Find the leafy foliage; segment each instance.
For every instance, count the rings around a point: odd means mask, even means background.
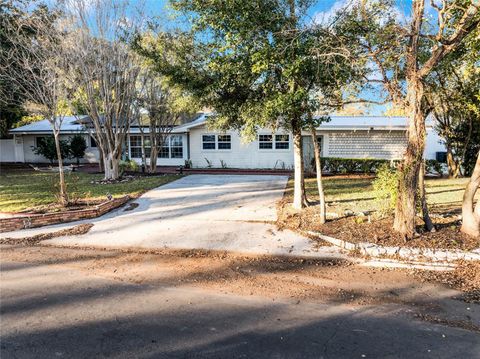
[[[392,212],[395,207],[398,195],[398,182],[399,172],[388,164],[384,164],[378,169],[376,178],[373,182],[373,187],[375,192],[375,196],[379,204],[380,212],[384,214]]]
[[[33,147],[33,151],[36,155],[40,155],[46,158],[52,163],[58,160],[54,136],[49,136],[38,139],[37,146]],[[66,159],[71,157],[70,154],[70,148],[68,140],[59,140],[62,159]]]
[[[85,151],[87,147],[87,145],[84,137],[80,134],[76,134],[70,138],[69,146],[70,148],[70,154],[71,158],[75,158],[77,161],[77,165],[79,162],[79,160],[85,156]]]

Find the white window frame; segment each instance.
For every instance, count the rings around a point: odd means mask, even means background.
[[[290,134],[286,133],[259,133],[257,137],[258,146],[257,147],[259,151],[263,151],[270,152],[268,151],[277,152],[287,152],[291,150],[291,145],[290,141],[291,137]],[[271,142],[269,141],[260,141],[260,136],[271,136]],[[269,148],[261,148],[260,145],[262,143],[271,143],[273,147]],[[288,143],[288,148],[277,148],[277,143]],[[288,141],[277,141],[277,136],[286,136],[288,137]]]
[[[273,143],[274,141],[274,147],[275,151],[290,151],[290,136],[289,134],[285,134],[277,133],[278,134],[274,134]],[[289,146],[286,148],[277,148],[277,143],[285,143]],[[284,141],[277,141],[277,136],[286,136],[288,140]]]
[[[160,155],[161,149],[159,149],[158,158],[159,159],[183,159],[185,155],[184,143],[184,139],[182,135],[180,134],[177,135],[175,134],[171,135],[168,135],[166,139],[164,144],[167,144],[168,150],[168,157],[161,157]],[[181,140],[182,156],[183,157],[172,157],[172,147],[171,136],[179,136]],[[143,140],[148,136],[143,136],[140,134],[138,134],[133,135],[129,135],[128,140],[129,138],[128,145],[128,150],[129,158],[134,159],[141,159],[141,155],[140,157],[132,157],[132,151],[131,138],[137,136],[141,138],[141,141],[145,141]],[[148,148],[150,147],[146,147],[146,158],[149,159],[149,153]],[[141,144],[140,147],[138,146],[133,146],[134,148],[140,148],[140,152],[141,150]],[[176,147],[181,147],[179,146],[173,146]]]
[[[274,134],[259,133],[257,137],[258,145],[258,150],[261,151],[273,151],[274,149]],[[271,137],[271,141],[262,141],[260,140],[260,136],[269,136]],[[270,148],[261,148],[261,143],[271,143],[272,147]]]
[[[183,137],[182,135],[172,134],[174,135],[169,135],[169,142],[168,140],[169,146],[169,158],[172,159],[183,159],[184,157],[184,150]],[[173,148],[180,148],[182,149],[182,153],[181,157],[173,157],[172,155],[173,151]],[[176,145],[177,146],[172,146],[172,137],[175,136],[179,138],[181,143],[181,145],[180,146]]]
[[[218,134],[215,136],[216,140],[216,149],[219,151],[231,151],[232,149],[232,138],[231,134]],[[220,143],[228,143],[230,144],[230,148],[220,148]],[[220,141],[220,136],[227,136],[229,137],[229,141]]]
[[[215,134],[208,133],[204,133],[202,134],[201,135],[201,147],[202,151],[215,151],[217,147],[217,138]],[[204,140],[204,136],[213,136],[213,141],[209,141],[205,142]],[[213,144],[214,147],[212,148],[204,148],[204,144],[206,143]]]

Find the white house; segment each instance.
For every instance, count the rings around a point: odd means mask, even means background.
[[[291,168],[293,164],[293,145],[291,133],[280,130],[273,132],[268,129],[259,129],[256,139],[251,142],[244,142],[237,131],[218,132],[210,129],[207,125],[208,114],[201,114],[193,121],[173,128],[167,142],[160,151],[157,166],[177,166],[184,165],[188,159],[194,167],[220,167],[225,166],[231,168]],[[401,159],[406,145],[406,133],[407,117],[366,116],[331,116],[331,121],[323,124],[317,128],[317,140],[321,143],[322,157]],[[34,154],[32,149],[41,138],[52,134],[49,122],[45,120],[11,130],[14,136],[12,149],[5,146],[0,147],[1,153],[0,161],[35,163],[46,162],[46,159]],[[99,154],[94,140],[88,135],[83,124],[74,117],[66,117],[61,128],[61,136],[66,138],[76,133],[83,133],[87,141],[88,148],[83,162],[98,162]],[[445,148],[433,127],[431,122],[427,120],[427,143],[424,158],[435,159],[438,152],[444,152]],[[138,127],[132,127],[128,135],[125,151],[126,156],[140,162],[142,137]],[[313,157],[313,147],[310,133],[305,132],[303,138],[303,148],[306,166],[309,166]],[[146,136],[143,141],[149,141]]]

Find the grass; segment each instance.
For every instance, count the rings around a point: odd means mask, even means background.
[[[56,197],[55,197],[58,174],[50,173],[41,173],[28,170],[1,170],[0,177],[0,212],[16,212],[56,203]],[[91,184],[92,181],[100,180],[104,177],[99,174],[75,173],[66,173],[67,190],[72,198],[83,200],[98,200],[105,199],[108,193],[115,197],[120,197],[126,195],[136,196],[148,190],[167,183],[179,178],[179,175],[169,175],[161,176],[141,177],[131,181],[111,184]]]
[[[379,204],[375,198],[375,192],[372,185],[373,177],[369,176],[357,176],[345,177],[338,176],[334,177],[325,177],[324,180],[325,193],[328,206],[328,212],[334,212],[341,214],[346,210],[351,210],[355,212],[376,210]],[[433,208],[437,206],[460,207],[463,194],[468,178],[462,178],[458,179],[427,179],[426,184],[427,198],[429,205]],[[306,190],[308,198],[313,201],[318,201],[318,195],[316,183],[316,178],[306,178]],[[291,179],[288,184],[286,194],[287,198],[293,196],[293,180]]]

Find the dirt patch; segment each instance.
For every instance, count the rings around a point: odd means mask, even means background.
[[[476,262],[467,262],[463,261],[458,263],[456,268],[452,271],[441,272],[419,271],[414,272],[416,276],[424,280],[439,282],[448,285],[448,286],[462,291],[463,293],[461,299],[469,302],[480,303],[480,263]]]
[[[40,234],[33,236],[29,237],[17,238],[10,238],[8,237],[0,239],[0,244],[16,245],[27,246],[35,245],[42,241],[53,238],[62,236],[73,235],[79,235],[87,233],[93,226],[93,224],[83,224],[75,226],[71,228],[66,229],[48,233]]]
[[[393,218],[376,218],[372,215],[352,216],[329,220],[323,225],[319,224],[317,207],[313,206],[300,211],[293,211],[288,201],[284,199],[278,205],[278,227],[304,231],[315,231],[333,237],[354,243],[367,242],[385,246],[399,246],[423,248],[448,249],[473,250],[480,247],[480,240],[466,235],[460,231],[460,224],[457,215],[443,216],[433,214],[432,219],[436,228],[436,232],[425,232],[420,219],[417,228],[419,236],[406,242],[400,234],[393,231]]]
[[[320,260],[284,257],[238,255],[222,252],[164,250],[153,253],[148,251],[138,252],[131,251],[78,249],[35,246],[37,247],[23,247],[3,248],[1,252],[2,260],[8,260],[40,263],[44,262],[61,264],[65,263],[77,269],[116,280],[141,284],[159,284],[173,286],[196,286],[223,292],[250,296],[255,295],[271,298],[291,298],[299,300],[317,300],[330,302],[363,304],[384,303],[400,303],[414,301],[418,304],[430,300],[426,297],[417,295],[425,289],[434,286],[414,280],[409,271],[404,271],[362,267],[343,260]]]
[[[238,255],[224,252],[163,250],[157,251],[133,251],[61,248],[60,247],[41,246],[0,246],[1,262],[27,262],[30,266],[53,265],[77,270],[86,274],[126,283],[173,287],[196,287],[222,293],[269,298],[273,301],[282,300],[292,300],[299,304],[303,302],[329,303],[367,306],[381,304],[403,305],[407,307],[406,313],[418,319],[476,331],[475,317],[470,318],[461,313],[449,313],[449,303],[444,302],[455,293],[443,286],[433,282],[434,277],[420,276],[419,271],[397,270],[364,267],[340,260],[322,260],[282,257]]]

